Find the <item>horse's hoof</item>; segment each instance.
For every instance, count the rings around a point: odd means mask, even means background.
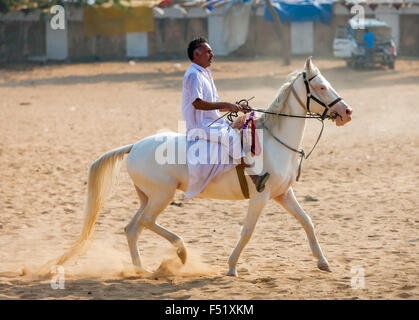
[[[135,272],[137,275],[144,276],[151,276],[152,274],[152,272],[148,270],[143,267],[140,267],[136,266],[135,268]]]
[[[331,272],[331,270],[328,264],[326,263],[318,263],[318,268],[323,271],[330,272]]]
[[[183,264],[185,264],[187,259],[187,251],[185,247],[183,246],[177,249],[177,254]]]
[[[234,269],[230,269],[227,273],[226,275],[229,276],[234,277],[238,277],[238,274],[235,268]]]

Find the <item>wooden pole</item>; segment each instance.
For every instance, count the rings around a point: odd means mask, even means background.
[[[282,54],[283,58],[283,64],[287,66],[291,64],[291,58],[290,51],[291,53],[290,32],[290,27],[289,23],[282,23],[279,18],[279,16],[269,0],[264,0],[274,20],[274,29],[279,41]]]

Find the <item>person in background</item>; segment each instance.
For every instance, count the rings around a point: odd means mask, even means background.
[[[365,47],[366,62],[366,66],[368,69],[372,68],[374,64],[373,64],[375,45],[375,39],[376,41],[375,35],[366,28],[365,31],[365,35],[364,33],[363,39]]]

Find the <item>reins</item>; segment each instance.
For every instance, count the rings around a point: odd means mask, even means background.
[[[298,170],[298,175],[297,173],[296,181],[300,181],[299,180],[301,173],[302,163],[304,159],[308,159],[310,155],[311,155],[318,143],[322,135],[324,127],[324,120],[322,119],[317,119],[322,122],[322,127],[321,129],[318,137],[310,152],[306,155],[303,149],[297,149],[287,144],[277,137],[263,124],[263,126],[268,132],[268,133],[272,135],[274,139],[286,147],[290,150],[300,154],[301,158],[300,159]]]
[[[241,100],[235,103],[241,105],[244,103],[246,105],[245,110],[267,114],[286,117],[306,119],[317,119],[323,124],[318,137],[310,152],[306,155],[303,149],[298,149],[289,145],[277,137],[263,124],[263,126],[274,139],[293,152],[299,153],[301,157],[300,159],[296,181],[299,181],[301,173],[302,163],[304,159],[308,159],[317,145],[322,135],[324,128],[324,119],[334,119],[340,115],[336,114],[331,116],[327,114],[330,108],[338,102],[342,100],[341,97],[336,98],[335,100],[328,104],[325,103],[312,94],[310,90],[311,86],[310,81],[314,79],[317,75],[307,80],[306,72],[302,72],[302,73],[307,95],[306,105],[304,105],[295,91],[293,84],[291,84],[291,91],[299,103],[308,114],[303,116],[281,113],[272,112],[261,109],[255,109],[249,106],[248,101],[254,98]],[[310,100],[312,99],[325,108],[322,115],[317,114],[310,112]],[[215,122],[227,115],[227,119],[233,123],[233,118],[238,117],[238,112],[229,112],[212,122],[209,126],[210,126]]]

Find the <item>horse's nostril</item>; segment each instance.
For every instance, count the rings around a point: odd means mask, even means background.
[[[352,109],[348,108],[346,110],[346,114],[349,115],[353,114],[352,113]]]

